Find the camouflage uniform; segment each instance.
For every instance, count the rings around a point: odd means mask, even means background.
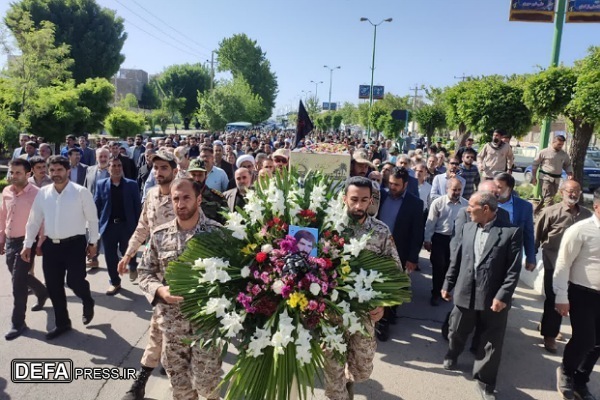
[[[204,185],[202,192],[202,197],[201,208],[206,217],[210,219],[214,220],[222,224],[226,222],[225,218],[219,213],[228,210],[227,200],[222,193],[217,190],[209,188],[208,186]]]
[[[130,239],[126,253],[130,258],[135,258],[139,248],[148,238],[153,228],[174,220],[175,216],[170,195],[161,195],[159,186],[151,188],[148,192],[147,197],[144,203],[139,221],[134,233]],[[148,342],[141,360],[142,365],[149,368],[156,368],[160,362],[162,343],[162,334],[158,325],[157,318],[157,310],[155,308],[151,318]]]
[[[346,384],[350,382],[362,382],[369,378],[373,369],[373,361],[377,345],[374,335],[374,323],[370,318],[364,322],[368,336],[358,333],[347,336],[347,360],[345,365],[341,364],[333,357],[333,353],[326,351],[324,368],[325,378],[325,394],[328,399],[335,400],[349,400],[349,394]],[[350,233],[352,237],[360,237],[365,234],[372,234],[366,248],[378,254],[391,256],[396,262],[400,270],[401,264],[392,235],[387,226],[382,222],[368,215],[363,225],[351,225],[344,233]]]
[[[191,323],[181,313],[179,305],[162,303],[156,296],[156,291],[164,285],[163,279],[168,262],[174,260],[183,252],[186,242],[199,232],[212,230],[220,225],[214,221],[207,218],[201,212],[197,227],[190,231],[179,231],[176,219],[156,228],[145,251],[139,268],[140,280],[139,285],[149,301],[156,306],[158,321],[163,339],[163,364],[169,376],[173,392],[173,398],[179,400],[198,399],[198,395],[213,399],[219,397],[217,389],[222,373],[221,349],[212,347],[207,349],[183,343],[182,339],[196,339]]]

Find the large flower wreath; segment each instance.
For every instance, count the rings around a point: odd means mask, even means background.
[[[321,380],[325,351],[331,351],[341,363],[345,361],[348,334],[358,333],[367,334],[363,322],[369,311],[379,306],[394,306],[410,300],[410,281],[393,259],[365,249],[369,236],[351,237],[348,228],[348,217],[342,200],[343,190],[330,179],[318,173],[309,173],[302,179],[294,172],[285,172],[267,180],[262,180],[248,193],[245,207],[229,214],[225,229],[196,236],[187,243],[186,249],[177,261],[170,263],[166,275],[171,293],[183,296],[182,311],[193,322],[203,340],[195,345],[221,345],[225,353],[230,342],[239,349],[238,359],[221,384],[228,384],[227,399],[288,399],[291,393],[297,393],[299,398],[307,398],[308,389],[312,392],[316,378]],[[316,258],[299,251],[296,239],[288,234],[289,225],[317,228],[319,233]]]

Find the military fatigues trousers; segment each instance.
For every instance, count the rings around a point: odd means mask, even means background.
[[[325,351],[325,361],[324,365],[325,381],[325,394],[328,399],[333,400],[349,400],[349,395],[346,386],[347,382],[362,382],[367,380],[371,375],[373,368],[373,361],[377,345],[374,334],[374,324],[370,319],[364,323],[369,335],[366,336],[360,333],[356,333],[347,337],[347,360],[345,364],[340,364],[333,356],[333,352]]]
[[[160,362],[162,350],[162,333],[159,326],[157,319],[157,308],[155,307],[153,311],[152,316],[150,322],[150,326],[148,342],[145,349],[141,360],[141,364],[145,367],[152,368],[156,368]]]
[[[221,349],[216,347],[202,348],[197,344],[193,345],[183,343],[182,339],[197,339],[190,323],[181,313],[178,305],[157,304],[158,324],[162,333],[163,346],[162,351],[162,363],[169,377],[173,392],[173,398],[179,400],[197,400],[199,395],[211,399],[220,398],[217,388],[222,376],[222,368]]]

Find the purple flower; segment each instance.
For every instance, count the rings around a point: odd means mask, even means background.
[[[288,298],[290,295],[293,289],[290,285],[285,285],[282,289],[281,294],[283,298]]]
[[[270,276],[268,272],[262,272],[260,276],[260,278],[265,284],[269,284],[271,281],[271,280]]]
[[[298,251],[296,239],[290,235],[286,235],[286,237],[279,242],[279,246],[282,251],[289,253],[294,253]]]

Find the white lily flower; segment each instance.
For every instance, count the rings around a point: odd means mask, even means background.
[[[298,336],[295,341],[296,347],[296,353],[298,360],[302,364],[306,364],[310,363],[312,359],[311,348],[311,344],[310,342],[312,338],[310,332],[302,327],[303,326],[298,326],[297,330]]]
[[[232,235],[234,237],[241,240],[245,240],[247,237],[246,231],[246,227],[243,223],[244,219],[240,213],[233,212],[228,214],[228,219],[224,227],[233,232]]]
[[[247,278],[250,274],[250,268],[248,266],[244,266],[241,270],[240,273],[242,278]]]
[[[257,328],[255,332],[248,345],[248,351],[247,349],[248,354],[256,358],[262,354],[262,350],[267,347],[271,345],[271,341],[270,332],[268,329],[263,329]]]
[[[205,307],[205,313],[210,314],[215,313],[217,318],[220,318],[225,315],[227,310],[231,305],[231,301],[229,300],[223,295],[221,298],[210,298],[207,303]]]
[[[221,329],[225,332],[225,337],[231,338],[236,336],[243,328],[242,324],[245,318],[246,314],[237,314],[234,310],[224,315],[220,321],[223,328]]]
[[[273,251],[273,246],[270,244],[265,244],[261,246],[261,251],[268,254],[269,253],[272,251]]]

